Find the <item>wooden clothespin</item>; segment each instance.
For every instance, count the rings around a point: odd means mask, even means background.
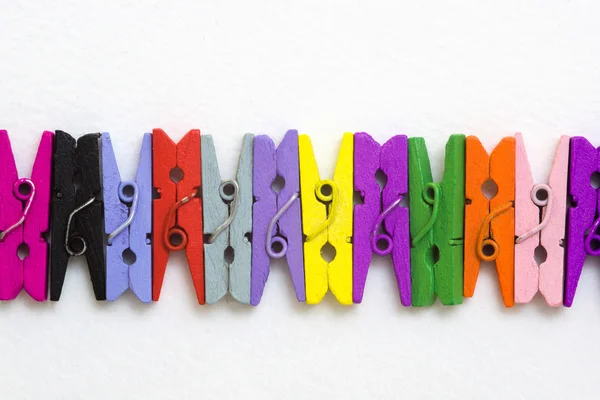
[[[304,266],[306,283],[306,300],[308,304],[316,304],[321,301],[329,289],[341,304],[352,305],[352,275],[353,271],[352,256],[353,210],[353,162],[354,140],[352,133],[344,133],[333,180],[321,180],[309,135],[299,135],[300,194],[302,209],[302,219],[303,231],[306,236],[304,244]],[[321,257],[321,249],[328,243],[336,250],[335,258],[329,263]]]
[[[251,297],[250,303],[255,306],[260,302],[270,272],[270,258],[286,258],[298,302],[306,302],[301,211],[300,200],[300,183],[298,145],[298,131],[288,130],[278,148],[276,149],[273,141],[266,135],[255,136],[254,143],[253,191],[255,200],[253,207]],[[278,175],[283,179],[284,185],[277,194],[271,187]]]
[[[568,192],[572,199],[572,203],[568,211],[567,221],[566,262],[565,275],[564,306],[571,307],[575,296],[577,287],[587,255],[596,257],[600,256],[600,189],[592,187],[592,180],[600,171],[600,149],[595,148],[585,137],[571,137],[570,143],[569,180]]]
[[[152,301],[152,246],[151,242],[152,224],[152,135],[148,133],[144,135],[142,147],[135,181],[122,181],[109,133],[103,133],[101,138],[102,144],[102,170],[103,182],[105,231],[107,236],[106,249],[106,262],[107,290],[106,295],[108,300],[117,300],[129,287],[141,301],[146,303]],[[132,253],[133,260],[129,262],[124,258],[127,251]]]
[[[158,301],[163,283],[169,252],[185,250],[192,279],[199,304],[205,304],[204,270],[202,225],[201,172],[200,130],[190,130],[178,144],[174,143],[162,129],[154,129],[152,135],[152,155],[154,195],[153,204],[153,301]]]
[[[102,181],[100,159],[100,133],[86,134],[76,140],[66,132],[56,131],[55,136],[53,162],[53,182],[51,238],[50,287],[50,300],[59,301],[61,294],[69,257],[85,255],[96,300],[106,300],[106,267],[105,259]]]
[[[465,183],[465,135],[451,135],[446,145],[444,174],[441,183],[434,183],[432,177],[427,149],[423,138],[412,138],[408,139],[409,173],[409,183],[410,227],[412,239],[411,260],[412,288],[412,306],[428,306],[434,303],[437,295],[444,305],[462,304],[463,294],[463,227]]]
[[[214,143],[210,135],[202,135],[202,174],[203,186],[202,195],[204,207],[204,227],[205,241],[204,248],[205,270],[206,300],[207,304],[214,304],[229,292],[239,303],[250,304],[250,282],[251,278],[252,250],[250,239],[252,232],[252,212],[253,196],[252,192],[253,150],[254,134],[245,134],[243,141],[242,148],[235,180],[221,181]],[[234,252],[231,264],[224,258],[228,247]]]
[[[45,301],[47,297],[47,274],[48,244],[43,234],[49,229],[51,174],[54,133],[47,131],[43,132],[41,140],[32,170],[31,179],[23,178],[19,179],[10,141],[7,131],[0,129],[0,260],[0,300],[12,300],[24,289],[35,301]],[[18,256],[19,248],[24,245],[30,252],[22,261]]]
[[[521,132],[515,135],[516,141],[515,219],[515,303],[529,303],[538,291],[543,295],[548,305],[556,307],[562,305],[563,299],[564,242],[566,233],[567,184],[569,161],[569,136],[562,136],[558,146],[548,184],[534,184],[525,146]],[[538,266],[534,254],[538,246],[543,246],[548,257]]]
[[[481,261],[495,261],[503,300],[506,307],[512,307],[514,303],[514,276],[515,214],[514,206],[515,198],[515,137],[504,137],[489,156],[477,137],[469,136],[466,140],[465,237],[464,274],[464,297],[472,297],[474,293]],[[491,179],[498,187],[497,194],[488,200],[481,187]]]
[[[382,146],[366,133],[362,132],[354,134],[354,189],[362,195],[363,203],[354,205],[353,260],[354,264],[353,283],[353,302],[361,304],[370,263],[373,253],[382,256],[391,254],[401,301],[404,306],[411,306],[410,244],[408,208],[401,206],[401,201],[408,191],[408,153],[407,136],[395,135]],[[382,191],[376,179],[377,171],[383,172],[387,178],[385,186]],[[383,223],[384,233],[378,232]]]

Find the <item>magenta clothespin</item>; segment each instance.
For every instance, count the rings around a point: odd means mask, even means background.
[[[411,306],[410,245],[409,234],[409,213],[406,207],[401,206],[401,201],[408,191],[408,161],[407,136],[397,134],[381,147],[368,133],[361,132],[354,135],[354,189],[362,195],[363,204],[354,205],[353,301],[359,304],[362,300],[368,271],[373,253],[383,256],[391,254],[401,301],[404,306]],[[377,171],[383,172],[387,179],[385,186],[382,191],[376,179]],[[383,232],[378,231],[383,227]]]
[[[572,199],[572,203],[568,213],[567,248],[566,246],[567,259],[565,273],[564,305],[568,308],[572,305],[583,266],[587,255],[600,256],[600,236],[598,230],[600,223],[599,213],[600,207],[600,200],[599,189],[595,189],[591,184],[592,176],[600,171],[600,149],[596,149],[585,137],[572,137],[570,143],[569,193]]]
[[[50,194],[51,184],[51,168],[54,133],[47,131],[43,132],[37,155],[32,170],[31,179],[19,179],[10,142],[7,131],[0,129],[0,300],[13,300],[23,288],[36,301],[45,301],[47,297],[47,272],[48,242],[42,237],[49,228]],[[22,260],[19,256],[20,246],[27,256]]]

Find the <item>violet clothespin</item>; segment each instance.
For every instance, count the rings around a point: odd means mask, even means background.
[[[47,288],[48,244],[42,235],[49,230],[51,172],[54,133],[47,131],[43,132],[30,179],[19,179],[9,137],[7,131],[0,129],[0,261],[0,300],[13,300],[24,289],[35,301],[45,301],[47,297]],[[18,254],[20,246],[25,246],[29,251],[29,255],[21,261]]]
[[[152,136],[148,133],[144,134],[135,182],[121,180],[109,133],[103,133],[101,138],[102,146],[102,165],[105,229],[107,234],[106,247],[106,300],[115,300],[129,288],[133,291],[142,302],[152,302],[152,246],[151,242],[152,224]]]
[[[373,253],[382,256],[391,254],[401,301],[404,306],[411,306],[410,244],[409,233],[409,213],[406,207],[401,206],[401,201],[408,191],[408,140],[406,136],[396,134],[382,146],[366,133],[361,132],[354,135],[354,190],[359,192],[363,200],[363,204],[356,204],[354,208],[353,299],[354,303],[361,303],[363,296],[368,271]],[[378,171],[383,172],[388,179],[382,191],[375,177]],[[384,227],[383,232],[378,231],[380,227]]]
[[[253,190],[255,201],[253,208],[252,269],[251,276],[251,305],[259,305],[268,277],[270,266],[270,258],[286,257],[298,302],[304,302],[306,298],[304,272],[303,242],[301,214],[299,195],[300,191],[298,141],[298,131],[289,129],[276,151],[273,141],[266,135],[255,136],[254,143]],[[272,189],[272,185],[279,175],[286,183],[278,194]]]
[[[567,224],[567,240],[566,249],[567,259],[565,271],[565,281],[564,304],[567,308],[572,305],[578,283],[586,257],[585,255],[600,256],[600,218],[599,214],[600,206],[600,189],[594,189],[591,183],[592,176],[600,171],[600,149],[596,149],[585,137],[572,137],[570,141],[569,182],[569,193],[572,199],[572,204],[568,211]]]

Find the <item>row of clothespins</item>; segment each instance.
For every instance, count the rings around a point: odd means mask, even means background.
[[[240,303],[259,305],[268,277],[271,259],[285,257],[298,301],[316,305],[330,290],[341,304],[361,303],[372,257],[391,255],[402,305],[431,306],[438,297],[444,305],[454,305],[473,295],[482,261],[494,261],[505,306],[529,302],[539,290],[550,306],[571,306],[586,255],[600,256],[599,197],[591,181],[600,168],[600,152],[583,137],[561,137],[548,184],[534,184],[522,136],[505,137],[489,155],[476,136],[451,135],[446,145],[445,166],[441,182],[433,182],[425,139],[396,135],[382,145],[365,133],[344,133],[333,179],[321,179],[309,136],[289,130],[278,147],[267,135],[244,135],[236,178],[222,181],[212,137],[192,129],[176,145],[161,128],[144,135],[135,181],[122,181],[109,134],[87,134],[76,140],[64,131],[43,132],[30,179],[19,179],[7,131],[0,133],[0,300],[14,299],[23,288],[37,301],[59,300],[70,256],[86,256],[96,300],[115,300],[129,288],[143,302],[159,301],[170,251],[185,250],[198,303],[216,303],[229,292]],[[326,246],[334,247],[335,257],[328,262],[321,253]],[[495,185],[498,192],[491,195],[483,188]],[[385,174],[385,185],[381,188],[377,176]],[[545,252],[545,261],[535,256]]]

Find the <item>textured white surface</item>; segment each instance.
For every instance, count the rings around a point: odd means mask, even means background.
[[[599,3],[591,1],[295,1],[127,1],[3,1],[0,12],[0,127],[10,131],[21,175],[28,175],[42,129],[62,129],[75,134],[109,130],[125,177],[133,177],[143,133],[160,126],[177,139],[194,126],[214,136],[223,177],[233,177],[244,132],[267,133],[280,140],[289,127],[311,134],[323,176],[331,175],[343,131],[368,131],[381,141],[397,133],[426,137],[438,178],[447,135],[457,132],[477,134],[490,149],[503,136],[522,130],[537,180],[546,179],[560,134],[583,135],[600,144]],[[532,305],[503,308],[493,268],[483,268],[475,298],[456,308],[405,309],[400,306],[389,262],[380,260],[372,267],[362,305],[344,309],[329,299],[315,308],[296,303],[286,267],[276,262],[261,305],[253,310],[225,300],[211,307],[197,307],[183,254],[171,257],[160,302],[142,307],[131,294],[112,304],[94,302],[86,268],[80,260],[71,264],[60,303],[38,305],[22,295],[16,301],[0,304],[0,398],[160,399],[407,398],[479,399],[599,398],[598,369],[600,361],[600,274],[597,260],[587,263],[573,309],[548,309],[538,296]]]

